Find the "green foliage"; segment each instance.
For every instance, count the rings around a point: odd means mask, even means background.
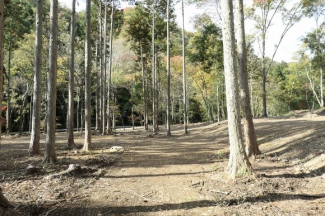
[[[202,68],[205,72],[218,71],[222,70],[223,66],[223,54],[221,29],[215,25],[207,15],[202,15],[204,16],[198,18],[197,23],[200,23],[198,30],[190,40],[189,45],[190,58],[189,58],[192,63],[200,64]]]

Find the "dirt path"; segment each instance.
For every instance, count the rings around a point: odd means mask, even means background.
[[[173,138],[166,138],[162,130],[160,135],[154,136],[140,130],[119,130],[112,136],[93,136],[94,150],[88,154],[75,150],[69,151],[64,149],[67,138],[65,133],[57,134],[59,164],[43,167],[43,173],[32,175],[24,175],[24,168],[29,164],[39,164],[42,157],[27,157],[26,153],[28,145],[29,137],[18,137],[4,138],[0,158],[0,184],[9,200],[13,201],[17,207],[9,210],[1,209],[1,215],[145,215],[325,215],[325,131],[325,117],[318,116],[311,118],[301,114],[290,118],[266,119],[256,119],[255,123],[262,155],[252,162],[258,178],[244,177],[234,181],[224,178],[224,169],[227,163],[228,153],[228,138],[226,121],[219,124],[194,124],[190,126],[190,135],[182,136],[182,126],[173,126]],[[48,180],[43,178],[50,173],[54,173],[64,170],[71,163],[80,163],[83,171],[77,175]],[[125,149],[125,153],[109,153],[108,149],[115,145],[121,146]],[[76,132],[76,143],[80,145],[84,142],[82,134]]]

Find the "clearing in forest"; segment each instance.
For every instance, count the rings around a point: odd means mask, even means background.
[[[262,155],[258,156],[252,163],[256,174],[255,178],[246,176],[233,180],[226,179],[223,172],[228,160],[228,138],[226,122],[210,124],[190,124],[188,136],[184,136],[181,125],[172,126],[172,138],[166,138],[164,128],[160,127],[160,134],[155,136],[140,129],[120,129],[110,136],[93,135],[92,139],[95,149],[87,153],[77,150],[66,150],[67,134],[62,132],[56,134],[58,162],[54,165],[41,166],[42,156],[29,157],[27,153],[30,136],[18,136],[4,137],[0,157],[0,177],[1,187],[5,195],[16,207],[8,209],[0,209],[0,215],[148,215],[317,215],[325,215],[325,131],[325,117],[302,112],[287,117],[279,118],[255,119],[255,126]],[[67,169],[70,164],[80,164],[81,169],[68,175],[46,178],[51,174],[58,173]],[[25,169],[30,163],[41,168],[38,173],[27,175]],[[83,133],[75,133],[77,146],[81,146],[84,140]],[[122,146],[125,151],[112,153],[108,150],[113,146]],[[43,144],[45,139],[42,134]]]

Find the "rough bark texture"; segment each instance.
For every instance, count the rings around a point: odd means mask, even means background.
[[[244,174],[246,172],[251,170],[251,166],[249,162],[243,145],[241,127],[239,107],[238,94],[238,80],[236,71],[235,50],[234,26],[233,19],[233,9],[232,0],[221,0],[222,14],[222,27],[223,35],[224,57],[224,67],[225,73],[226,93],[227,109],[228,117],[228,127],[230,147],[230,156],[227,171],[230,175],[230,176],[234,178],[238,175]]]
[[[4,43],[4,1],[0,1],[0,117],[3,115],[1,113],[2,111],[3,90],[3,75],[4,71],[3,62],[3,57],[4,51],[3,53]],[[1,122],[2,122],[0,118],[0,147],[1,149]]]
[[[71,148],[74,146],[74,131],[73,133],[74,127],[74,47],[75,41],[74,43],[75,37],[75,1],[77,0],[72,0],[72,12],[71,16],[70,37],[70,57],[69,84],[69,88],[68,117],[68,125],[67,123],[68,129],[68,147]]]
[[[108,89],[107,104],[107,129],[108,133],[111,133],[112,129],[111,117],[111,113],[110,100],[112,88],[111,87],[111,81],[113,57],[112,47],[113,43],[113,36],[114,18],[114,0],[112,0],[111,3],[111,13],[110,22],[111,20],[110,27],[110,37],[109,46],[110,50],[109,65],[108,85]]]
[[[57,160],[55,152],[55,141],[56,119],[56,99],[57,93],[56,89],[57,81],[57,53],[58,21],[58,0],[51,0],[50,23],[51,23],[50,32],[50,37],[49,60],[49,70],[47,94],[47,113],[46,111],[47,119],[47,130],[46,137],[45,154],[44,163],[53,163]]]
[[[167,116],[167,137],[170,137],[171,135],[171,130],[170,126],[171,124],[170,109],[171,105],[170,90],[170,38],[169,21],[170,23],[169,16],[169,12],[170,2],[171,1],[167,0],[167,114],[166,112]]]
[[[244,131],[246,150],[247,156],[250,157],[256,155],[260,153],[257,142],[256,134],[254,126],[253,121],[250,102],[248,82],[247,63],[246,43],[245,38],[244,15],[243,4],[243,0],[236,0],[237,6],[236,10],[237,36],[237,51],[238,63],[239,67],[238,70],[240,77],[240,93],[241,105],[243,112],[244,127]]]
[[[43,0],[37,0],[37,5],[36,24],[36,28],[35,51],[34,81],[33,92],[33,99],[32,120],[32,124],[31,137],[29,149],[30,154],[40,154],[40,126],[41,94],[41,77],[42,55],[42,28],[43,30],[42,21],[42,16]]]
[[[90,36],[91,18],[91,0],[86,0],[86,22],[85,53],[85,138],[84,143],[83,150],[88,151],[92,148],[91,139],[91,47],[90,40],[91,40]]]
[[[184,1],[182,0],[182,46],[183,62],[183,66],[182,64],[183,70],[183,107],[184,129],[184,133],[185,135],[188,134],[187,127],[187,109],[186,86],[186,75],[185,58],[185,37],[184,20]]]

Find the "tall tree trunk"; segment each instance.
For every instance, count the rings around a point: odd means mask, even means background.
[[[223,45],[224,49],[224,62],[225,74],[226,92],[228,120],[228,127],[230,147],[230,156],[228,165],[227,170],[231,177],[235,178],[237,174],[241,175],[243,171],[244,172],[251,171],[251,166],[249,162],[243,145],[241,127],[239,106],[238,95],[238,80],[236,71],[235,48],[234,26],[233,9],[232,0],[221,0],[222,14]]]
[[[4,69],[3,65],[4,55],[3,57],[4,51],[4,1],[0,1],[0,149],[1,147],[2,122],[2,109],[3,91],[3,79]]]
[[[99,34],[99,39],[100,47],[99,45],[100,54],[99,52],[100,76],[100,112],[99,117],[100,115],[99,124],[99,134],[103,134],[103,120],[104,116],[103,115],[104,111],[103,97],[104,99],[103,88],[103,83],[104,81],[103,76],[104,78],[103,69],[103,48],[102,44],[103,42],[102,28],[102,1],[100,1],[99,6],[99,27],[100,31]]]
[[[143,52],[142,41],[140,41],[140,48],[141,62],[142,80],[143,99],[143,107],[144,105],[143,111],[144,115],[143,113],[144,128],[147,132],[148,129],[148,127],[147,116],[148,116],[147,111],[147,97],[146,80],[146,76],[144,68],[145,67],[144,64]]]
[[[247,61],[247,56],[245,36],[244,17],[243,0],[236,0],[237,6],[236,15],[237,31],[237,55],[239,66],[238,70],[240,77],[240,92],[241,106],[243,111],[244,129],[245,142],[246,148],[246,152],[248,157],[254,156],[260,153],[257,142],[256,134],[254,126],[253,121],[250,102],[248,82]]]
[[[83,149],[84,151],[88,151],[92,148],[91,137],[91,46],[90,42],[91,38],[90,32],[91,24],[91,0],[86,0],[86,22],[85,53],[85,139]]]
[[[11,106],[10,99],[11,101],[10,92],[10,87],[11,69],[11,62],[12,44],[11,39],[9,39],[9,56],[8,60],[7,77],[7,105],[6,116],[7,120],[6,129],[7,134],[9,135],[11,131]]]
[[[184,127],[184,133],[185,135],[188,134],[187,127],[187,109],[186,92],[186,72],[185,55],[185,39],[184,16],[184,0],[182,0],[182,51],[183,57],[182,55],[183,60],[182,65],[183,73],[182,71],[183,79],[183,109]]]
[[[70,37],[70,57],[69,84],[69,88],[68,117],[68,148],[72,148],[74,145],[74,132],[73,134],[74,126],[74,55],[75,25],[75,1],[77,0],[72,0],[72,12],[71,16]]]
[[[265,39],[266,41],[265,34],[267,33],[263,33],[262,38],[262,70],[262,79],[263,95],[263,110],[262,117],[267,117],[267,110],[266,93],[266,79],[267,73],[266,75],[265,56]]]
[[[112,72],[113,54],[112,50],[113,40],[113,36],[114,18],[114,0],[111,0],[111,11],[110,35],[110,42],[109,46],[110,50],[109,63],[109,68],[108,83],[108,87],[107,106],[107,128],[108,134],[110,134],[112,130],[111,125],[112,125],[111,120],[111,113],[110,100],[112,88],[111,87],[111,78]]]
[[[170,137],[171,135],[171,130],[170,126],[171,122],[170,115],[170,78],[170,32],[169,27],[170,19],[169,21],[170,13],[169,9],[170,5],[170,0],[167,0],[167,133],[167,137]]]
[[[103,82],[102,88],[103,86],[102,93],[102,131],[102,135],[105,135],[106,133],[106,120],[107,116],[106,109],[106,83],[107,67],[106,69],[107,63],[107,55],[106,57],[107,51],[107,0],[105,0],[104,25],[104,36],[103,41],[104,39],[103,56],[103,66],[104,68],[103,73],[102,83]]]
[[[98,69],[98,41],[96,38],[96,48],[95,48],[96,50],[95,57],[96,55],[95,60],[95,65],[96,79],[96,126],[95,130],[97,131],[99,127],[99,120],[100,122],[99,117],[99,85],[98,87],[97,83],[99,83],[99,74],[100,76]]]
[[[43,0],[37,0],[36,28],[35,51],[34,75],[33,96],[32,122],[31,141],[30,139],[29,154],[40,154],[40,125],[41,103],[41,79],[42,57],[42,38],[43,26],[42,21],[43,7]]]
[[[154,0],[152,4],[153,17],[152,18],[152,107],[153,111],[152,115],[153,127],[153,134],[157,134],[158,133],[157,129],[156,108],[156,67],[156,58],[155,51],[156,53],[155,46],[155,25],[156,13],[156,9],[155,7],[156,1]]]
[[[55,141],[56,119],[56,101],[57,93],[56,89],[57,81],[57,47],[58,41],[57,43],[58,35],[58,0],[51,0],[50,21],[51,25],[50,30],[50,37],[49,60],[49,73],[47,95],[47,113],[46,111],[47,119],[47,130],[46,137],[45,154],[44,163],[52,163],[56,162],[57,158],[55,152]]]

